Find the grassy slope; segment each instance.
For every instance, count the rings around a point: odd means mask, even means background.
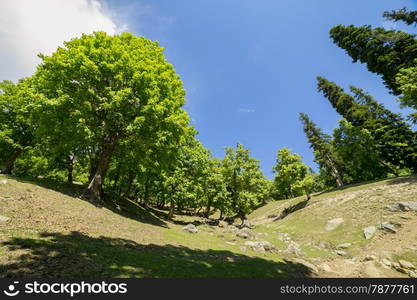
[[[347,258],[362,258],[369,254],[375,254],[380,257],[391,257],[393,261],[403,258],[417,265],[417,231],[414,227],[417,223],[417,214],[413,212],[391,212],[384,207],[389,204],[394,204],[400,201],[416,201],[417,187],[417,177],[403,177],[348,187],[330,192],[322,193],[313,197],[307,207],[295,212],[280,220],[273,218],[285,208],[303,201],[302,197],[298,198],[270,203],[254,212],[250,216],[251,221],[257,225],[255,231],[266,233],[269,237],[281,232],[287,233],[300,245],[310,258],[319,258],[318,261],[331,261],[339,258],[334,252],[338,244],[349,243],[353,245],[347,249]],[[370,226],[378,226],[381,222],[399,222],[398,233],[394,234],[378,230],[371,239],[366,240],[363,235],[363,228]],[[344,222],[333,231],[325,231],[327,221],[336,218],[343,218]],[[388,271],[387,275],[397,275]],[[345,274],[349,275],[361,275],[359,274]]]
[[[0,215],[10,217],[8,221],[0,223],[0,276],[73,277],[254,277],[274,277],[307,276],[310,271],[302,265],[283,260],[275,254],[267,257],[255,252],[242,253],[237,245],[227,243],[228,233],[217,232],[207,225],[201,225],[199,234],[190,234],[182,231],[183,224],[191,221],[190,217],[177,218],[177,224],[168,222],[132,204],[124,209],[115,207],[107,208],[98,208],[83,199],[82,190],[75,187],[58,186],[45,182],[31,183],[9,178],[6,184],[0,184]]]
[[[245,240],[236,237],[231,232],[205,224],[199,225],[199,234],[190,234],[181,230],[188,222],[204,220],[185,216],[177,217],[174,223],[166,222],[157,211],[149,212],[131,203],[122,207],[111,205],[97,207],[85,200],[80,187],[59,186],[46,182],[31,183],[7,177],[7,184],[0,184],[0,215],[11,217],[7,222],[0,222],[0,276],[75,277],[270,277],[312,276],[311,271],[282,252],[272,253],[261,253],[242,248]],[[280,250],[286,249],[287,244],[277,237],[284,231],[303,248],[307,255],[306,259],[326,260],[335,258],[333,247],[342,242],[350,242],[354,245],[347,250],[349,256],[360,255],[370,244],[386,236],[380,231],[373,240],[363,240],[361,229],[366,226],[375,225],[382,220],[399,220],[405,222],[398,213],[387,213],[383,206],[388,203],[414,199],[417,189],[416,180],[404,178],[377,182],[314,196],[307,207],[288,216],[284,220],[274,221],[269,215],[278,214],[283,208],[303,200],[300,198],[271,203],[252,213],[250,218],[256,225],[254,231],[259,239],[268,240]],[[334,231],[327,232],[323,229],[328,219],[342,217],[346,221]],[[414,251],[395,251],[396,258],[402,257],[417,263]],[[321,242],[328,243],[328,248],[316,247]],[[412,213],[406,213],[409,217],[417,219]],[[6,177],[0,177],[0,182]],[[398,233],[397,238],[403,237]]]

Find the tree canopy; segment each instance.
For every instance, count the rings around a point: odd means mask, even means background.
[[[172,65],[165,61],[163,50],[156,42],[152,42],[142,37],[136,37],[128,33],[112,36],[101,31],[90,35],[83,34],[80,38],[74,38],[50,56],[41,55],[42,61],[36,73],[37,86],[47,100],[39,105],[46,105],[47,112],[56,113],[49,119],[59,121],[52,124],[60,132],[85,132],[89,142],[85,146],[94,145],[90,155],[92,171],[89,187],[95,199],[100,199],[102,186],[111,160],[121,143],[133,136],[144,144],[170,142],[177,143],[188,123],[188,117],[182,108],[184,101],[184,91],[181,82]],[[158,140],[155,139],[162,130],[165,135]],[[70,128],[66,127],[70,123]],[[70,151],[75,149],[65,149]]]

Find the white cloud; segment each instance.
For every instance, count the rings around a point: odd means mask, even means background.
[[[8,79],[15,80],[32,74],[40,60],[36,55],[40,53],[50,54],[65,41],[82,34],[100,30],[112,34],[118,33],[127,29],[126,25],[118,26],[113,15],[106,11],[99,0],[0,0],[0,80]]]

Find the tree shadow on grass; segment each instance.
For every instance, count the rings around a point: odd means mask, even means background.
[[[398,177],[391,180],[389,180],[387,184],[389,185],[402,184],[406,183],[411,184],[416,184],[417,182],[417,176],[415,175],[411,175],[413,176],[402,177]]]
[[[281,211],[280,215],[274,218],[273,221],[275,221],[283,219],[289,215],[290,214],[302,209],[306,207],[310,200],[311,199],[307,199],[285,208]]]
[[[78,232],[74,232],[67,234],[45,232],[40,234],[38,238],[12,238],[1,245],[13,260],[0,264],[0,277],[72,278],[123,277],[143,277],[154,278],[158,277],[181,278],[208,277],[216,278],[239,277],[250,277],[254,278],[269,277],[308,277],[312,275],[311,270],[302,264],[290,261],[277,262],[257,257],[251,257],[227,251],[213,250],[198,250],[181,246],[165,245],[142,245],[133,241],[119,238],[97,237],[90,237]]]
[[[103,207],[108,209],[119,215],[144,223],[150,224],[167,228],[167,223],[163,221],[160,217],[154,214],[133,201],[115,196],[110,194],[106,195],[105,199],[100,203],[95,203],[90,201],[88,192],[85,186],[78,184],[72,184],[59,182],[49,179],[38,178],[38,179],[15,177],[10,177],[18,182],[35,184],[46,189],[49,189],[90,203],[98,207]]]

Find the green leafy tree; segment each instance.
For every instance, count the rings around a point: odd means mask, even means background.
[[[335,181],[338,187],[342,186],[344,185],[340,162],[337,161],[333,153],[331,142],[331,138],[328,134],[323,133],[321,129],[317,127],[315,123],[304,113],[300,113],[300,120],[303,125],[303,129],[310,144],[310,147],[313,149],[316,163],[322,168],[326,170],[332,177]]]
[[[334,130],[332,142],[334,153],[338,160],[343,162],[344,168],[344,181],[348,183],[353,183],[367,181],[386,177],[388,169],[385,165],[381,163],[381,159],[379,153],[378,145],[369,130],[353,125],[344,119],[341,119],[339,123],[339,127]]]
[[[229,210],[236,214],[242,221],[242,224],[246,219],[246,215],[261,203],[268,197],[268,183],[262,172],[258,161],[250,156],[250,151],[244,148],[242,144],[237,144],[236,149],[229,147],[225,148],[226,154],[223,160],[223,175],[226,182],[227,189],[230,194],[230,205]]]
[[[163,173],[164,190],[163,194],[165,199],[169,201],[170,207],[168,218],[172,219],[174,215],[175,209],[194,208],[205,205],[204,197],[206,176],[209,163],[209,153],[195,137],[189,137],[182,146],[174,168]]]
[[[417,165],[416,154],[417,150],[416,135],[411,129],[409,124],[405,122],[399,114],[395,114],[388,110],[381,104],[375,101],[370,95],[355,87],[350,88],[353,95],[348,94],[340,87],[322,77],[318,77],[318,88],[328,100],[335,110],[354,126],[358,126],[369,131],[377,144],[377,153],[381,158],[380,162],[386,166],[397,166],[401,168],[409,168],[415,171]],[[392,171],[395,172],[392,167]]]
[[[16,85],[10,81],[4,81],[0,83],[0,162],[3,166],[2,173],[11,174],[15,163],[19,156],[26,150],[33,146],[34,142],[34,135],[35,127],[32,121],[31,114],[33,106],[33,100],[36,94],[31,85],[31,79],[20,80]]]
[[[273,168],[273,172],[275,173],[274,183],[277,189],[281,194],[285,195],[287,199],[300,195],[304,192],[309,200],[311,196],[311,190],[314,184],[314,179],[310,169],[307,165],[303,163],[300,155],[292,153],[290,149],[284,147],[278,151],[276,164]]]
[[[89,132],[89,144],[93,145],[90,156],[91,173],[89,187],[93,199],[100,199],[104,180],[114,153],[125,139],[134,136],[145,144],[156,142],[155,137],[160,130],[168,130],[171,134],[165,138],[175,141],[179,139],[188,123],[188,116],[182,108],[184,101],[184,91],[181,82],[172,65],[166,62],[162,48],[155,42],[126,33],[110,36],[103,32],[97,32],[90,35],[84,35],[67,42],[50,56],[41,55],[42,62],[38,67],[36,75],[39,89],[53,106],[60,106],[68,108],[68,123],[78,117],[83,127],[80,131]],[[67,131],[62,127],[62,132]]]
[[[222,161],[216,158],[211,158],[208,163],[203,179],[204,198],[206,207],[205,216],[208,218],[210,215],[212,208],[216,209],[220,211],[222,216],[226,211],[227,213],[230,206],[230,195],[227,189],[225,178],[223,176]]]

